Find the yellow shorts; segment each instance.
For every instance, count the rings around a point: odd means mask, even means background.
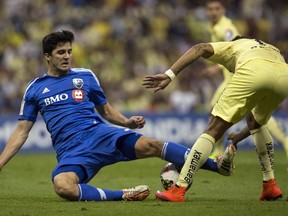
[[[210,105],[212,107],[216,104],[221,95],[225,88],[227,84],[231,79],[233,75],[233,74],[228,71],[225,67],[220,65],[222,69],[223,77],[224,78],[222,82],[218,87],[215,92],[211,100]]]
[[[226,87],[214,107],[211,114],[215,116],[218,116],[224,120],[235,124],[244,118],[251,110],[256,121],[261,125],[266,124],[272,114],[278,107],[281,103],[288,95],[288,66],[284,63],[277,63],[268,61],[261,59],[253,59],[243,65],[236,70],[231,80],[227,83]]]
[[[223,80],[223,82],[219,85],[214,94],[210,103],[211,108],[212,107],[216,104],[224,90],[226,86],[229,81],[227,80]]]

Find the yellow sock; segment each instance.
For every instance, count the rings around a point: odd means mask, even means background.
[[[212,150],[215,139],[211,136],[205,133],[204,132],[197,140],[193,146],[183,167],[179,176],[177,183],[177,185],[187,187],[192,183],[192,179],[197,170],[203,165],[209,156]]]
[[[276,119],[272,116],[269,120],[267,124],[268,129],[272,136],[274,138],[282,145],[286,153],[286,154],[288,158],[288,139],[286,135],[282,126],[280,125],[282,124],[277,123]]]
[[[253,137],[254,142],[256,146],[256,149],[261,167],[263,176],[263,181],[267,181],[273,178],[274,178],[274,147],[272,138],[266,126],[266,124],[258,129],[251,130],[250,132]]]

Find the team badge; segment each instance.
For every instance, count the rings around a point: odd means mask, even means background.
[[[75,101],[80,102],[82,102],[84,99],[84,91],[80,89],[74,89],[72,92],[72,97]]]
[[[81,89],[84,83],[83,79],[79,78],[74,78],[73,80],[73,84],[76,88]]]
[[[234,36],[234,34],[232,30],[230,29],[226,29],[225,34],[225,40],[228,41],[232,40]]]

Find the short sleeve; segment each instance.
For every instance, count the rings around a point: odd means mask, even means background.
[[[214,50],[214,54],[210,57],[206,59],[209,60],[215,63],[221,64],[231,72],[233,72],[235,69],[235,63],[237,59],[236,57],[235,59],[235,54],[233,48],[233,42],[217,42],[213,43],[210,43],[212,46]]]
[[[31,83],[27,88],[23,97],[19,114],[18,119],[19,120],[26,120],[35,122],[37,118],[38,112],[39,111],[37,103],[34,92],[33,91],[33,86]]]
[[[214,43],[210,43],[213,48],[214,52],[214,55],[210,56],[212,57],[207,58],[208,60],[215,61],[217,58],[217,61],[219,57],[222,58],[228,54],[229,56],[228,50],[229,52],[232,45],[232,42],[212,42]]]
[[[91,78],[89,84],[89,95],[90,101],[92,101],[93,102],[95,106],[99,106],[104,105],[107,103],[107,99],[105,94],[103,90],[100,85],[100,83],[98,79],[94,73],[92,71],[91,74]]]

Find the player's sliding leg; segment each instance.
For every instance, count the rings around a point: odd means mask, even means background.
[[[182,169],[177,182],[175,186],[171,187],[169,190],[162,192],[158,191],[156,192],[156,196],[157,198],[165,201],[180,202],[184,202],[184,198],[186,191],[187,188],[191,183],[192,185],[193,177],[198,169],[205,163],[209,156],[212,150],[215,139],[211,136],[205,133],[199,137],[195,143],[192,148]]]
[[[274,147],[272,138],[266,126],[267,125],[265,125],[257,129],[251,130],[250,131],[250,132],[253,137],[254,142],[256,146],[256,149],[261,167],[262,168],[263,180],[263,188],[262,193],[259,198],[261,201],[266,200],[275,200],[282,197],[282,193],[277,184],[275,180],[274,173]]]
[[[181,167],[183,166],[190,151],[190,149],[186,147],[173,142],[165,142],[163,146],[163,148],[161,152],[161,157],[162,159],[170,162],[177,166]],[[235,153],[233,153],[233,157],[229,156],[229,160],[221,160],[222,157],[220,157],[215,160],[208,158],[200,168],[208,170],[219,173],[219,174],[227,176],[231,175],[233,171],[233,160]],[[224,169],[221,167],[225,167],[221,165],[225,163],[226,168]],[[226,152],[226,156],[228,153],[231,154],[229,153],[231,152]],[[227,169],[228,165],[231,168]]]
[[[78,184],[79,190],[79,195],[78,200],[81,201],[117,201],[121,200],[130,201],[141,201],[147,198],[150,193],[149,187],[145,185],[140,185],[133,188],[126,189],[120,190],[109,190],[97,188],[94,187],[86,184]]]
[[[87,171],[82,166],[78,165],[70,165],[68,164],[63,166],[57,167],[53,172],[53,180],[55,192],[62,198],[72,201],[116,201],[120,200],[133,201],[141,201],[145,199],[150,193],[149,187],[145,185],[140,185],[133,188],[128,189],[116,190],[110,190],[98,188],[89,185],[82,182],[88,181],[87,176]],[[95,175],[95,173],[92,173],[91,177]]]
[[[267,127],[269,131],[273,138],[275,138],[283,147],[286,153],[287,160],[288,158],[288,139],[281,124],[280,125],[272,115],[267,124]]]

